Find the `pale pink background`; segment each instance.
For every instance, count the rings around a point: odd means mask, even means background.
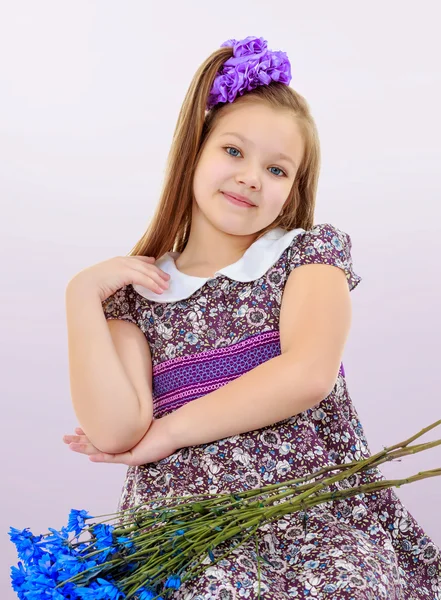
[[[112,256],[126,254],[144,232],[158,197],[168,149],[181,102],[197,66],[226,39],[262,35],[273,49],[284,49],[292,59],[293,85],[307,97],[318,124],[324,153],[315,223],[330,222],[352,235],[355,271],[364,278],[353,294],[353,323],[344,358],[349,389],[364,425],[373,452],[404,439],[440,418],[441,359],[440,278],[440,110],[441,101],[440,48],[436,3],[371,2],[363,5],[349,1],[310,3],[282,0],[272,5],[254,0],[227,2],[210,16],[207,2],[167,4],[152,2],[81,1],[66,3],[44,1],[4,3],[0,16],[0,156],[2,273],[1,277],[2,473],[0,554],[2,562],[0,595],[4,600],[15,598],[9,584],[9,567],[18,560],[6,532],[12,526],[40,533],[64,525],[70,508],[84,508],[97,515],[115,511],[126,466],[93,464],[64,445],[61,437],[77,426],[69,391],[64,293],[67,282],[79,270]],[[399,488],[398,495],[432,538],[441,545],[441,478],[433,478]],[[384,468],[385,475],[402,476],[441,466],[441,449],[435,449]],[[441,438],[441,427],[422,440]]]

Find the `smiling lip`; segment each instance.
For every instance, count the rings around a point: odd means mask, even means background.
[[[252,207],[256,207],[253,203],[243,196],[238,195],[225,192],[223,192],[227,199],[236,204],[241,206]]]

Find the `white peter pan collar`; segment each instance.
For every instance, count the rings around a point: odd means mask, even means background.
[[[133,288],[142,296],[158,303],[165,303],[179,301],[187,298],[200,288],[209,280],[223,275],[240,282],[250,282],[258,279],[264,275],[271,266],[275,264],[285,250],[296,236],[306,231],[301,228],[288,231],[280,227],[278,227],[267,232],[250,246],[239,260],[217,271],[213,277],[199,277],[182,273],[176,266],[175,261],[181,253],[175,252],[167,252],[154,263],[162,270],[170,275],[169,288],[165,289],[162,294],[158,294],[138,284],[133,284]]]

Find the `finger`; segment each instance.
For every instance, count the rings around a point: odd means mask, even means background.
[[[105,463],[118,464],[124,464],[128,465],[130,458],[130,452],[123,453],[115,454],[104,453],[100,453],[94,454],[89,456],[89,460],[93,462]]]
[[[81,435],[85,435],[85,434],[84,430],[80,427],[76,427],[78,428],[75,428],[75,432]]]
[[[83,454],[87,455],[91,455],[100,453],[100,451],[90,443],[89,444],[69,443],[69,448],[73,451]]]
[[[86,443],[90,443],[90,441],[86,436],[82,435],[64,435],[63,438],[64,443],[80,443],[84,444]]]
[[[168,288],[168,281],[161,277],[157,272],[147,269],[147,265],[145,265],[144,268],[138,268],[134,267],[134,272],[132,275],[133,283],[141,285],[151,290],[156,293],[161,294],[164,290]]]
[[[164,293],[162,292],[169,287],[164,282],[159,276],[154,276],[150,274],[146,278],[141,280],[141,285],[149,289],[158,294]]]
[[[167,280],[170,279],[170,275],[166,272],[155,265],[154,265],[157,274],[162,278]]]
[[[142,263],[138,264],[132,265],[135,269],[142,273],[146,274],[150,277],[157,281],[161,284],[170,279],[170,275],[153,263]]]
[[[156,283],[164,288],[168,287],[169,283],[170,276],[166,273],[157,268],[153,269],[145,267],[145,270],[142,272],[146,275]]]
[[[156,260],[155,257],[140,255],[135,255],[135,257],[142,260],[146,262],[153,262],[153,264]]]
[[[160,276],[161,277],[166,280],[170,279],[170,275],[164,271],[157,267],[158,271],[157,271]]]
[[[69,434],[65,434],[63,437],[63,441],[68,442],[68,443],[71,442],[80,441],[80,440],[82,436]]]

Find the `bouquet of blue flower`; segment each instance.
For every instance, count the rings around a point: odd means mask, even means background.
[[[389,447],[366,459],[338,465],[330,465],[302,478],[239,492],[201,496],[154,498],[154,509],[143,504],[120,512],[97,517],[104,520],[86,523],[94,518],[84,510],[71,510],[67,525],[59,531],[51,528],[47,534],[35,535],[28,529],[20,530],[10,527],[9,536],[16,547],[20,561],[11,568],[12,586],[20,599],[33,600],[49,599],[54,600],[117,600],[122,599],[151,600],[169,597],[185,581],[200,576],[202,572],[251,538],[261,526],[293,512],[303,511],[306,526],[308,508],[331,501],[403,485],[421,479],[441,475],[441,469],[425,471],[404,479],[373,481],[357,487],[346,486],[335,490],[335,483],[347,481],[356,472],[371,472],[381,464],[440,445],[441,440],[420,444],[410,445],[414,440],[440,424],[439,420],[403,442]],[[212,552],[221,545],[225,552],[216,558]]]

